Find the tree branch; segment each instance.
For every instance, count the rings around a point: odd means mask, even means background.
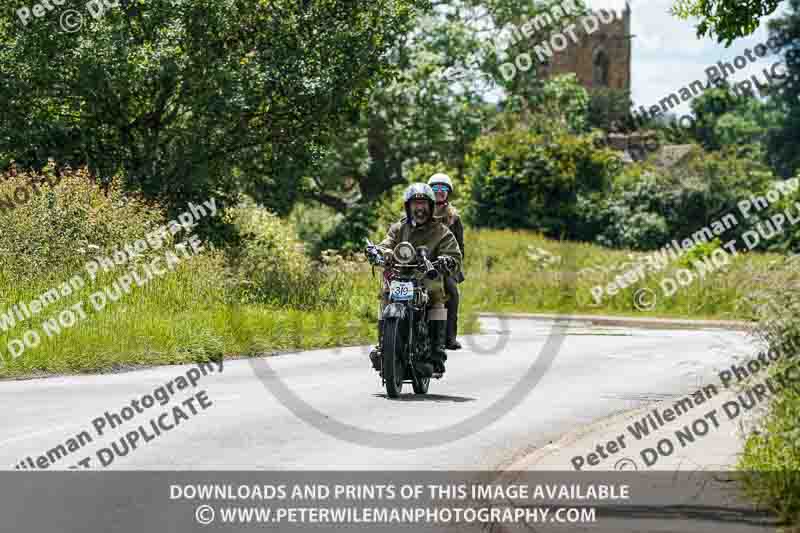
[[[322,204],[332,208],[338,212],[344,213],[351,209],[355,202],[351,203],[327,193],[319,191],[310,191],[309,196],[312,199]]]

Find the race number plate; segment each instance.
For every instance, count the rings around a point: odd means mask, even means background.
[[[404,301],[411,300],[414,295],[414,288],[412,282],[408,282],[392,281],[390,285],[390,290],[391,300],[396,301]]]

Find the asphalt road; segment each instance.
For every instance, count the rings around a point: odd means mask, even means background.
[[[179,376],[185,376],[192,367],[161,367],[119,374],[0,382],[4,421],[0,430],[0,466],[10,470],[28,457],[33,461],[62,443],[67,449],[71,438],[84,432],[93,440],[55,460],[51,470],[82,464],[101,469],[100,448],[112,449],[111,444],[141,425],[146,427],[133,450],[124,454],[103,452],[109,469],[160,470],[475,470],[505,467],[559,438],[559,436],[619,412],[635,409],[656,401],[679,397],[715,380],[718,371],[756,349],[743,332],[553,326],[550,322],[484,319],[485,334],[471,339],[463,351],[450,353],[446,378],[432,383],[427,397],[412,395],[409,384],[398,401],[386,397],[367,359],[368,347],[313,351],[268,358],[269,371],[307,405],[294,409],[297,416],[265,386],[273,377],[259,379],[250,360],[226,360],[223,372],[200,377],[196,387],[178,390],[164,406],[157,405],[137,413],[114,431],[106,426],[101,437],[92,422],[107,411],[116,413]],[[544,371],[541,380],[508,412],[493,412],[489,422],[450,442],[454,432],[436,431],[471,418],[504,397],[532,368]],[[361,437],[362,430],[403,434],[426,431],[441,443],[427,447],[377,447]],[[163,424],[172,428],[157,435],[149,422],[166,413]],[[309,422],[309,405],[321,413],[316,426]],[[345,437],[337,433],[340,423],[356,429]],[[177,416],[172,409],[178,405],[186,417]],[[192,404],[179,403],[195,394]],[[497,344],[505,344],[501,350],[488,349]],[[553,354],[550,367],[542,362]]]

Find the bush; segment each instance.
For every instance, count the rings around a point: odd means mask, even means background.
[[[776,511],[783,520],[797,522],[800,518],[800,434],[797,427],[800,420],[800,390],[795,382],[794,387],[781,388],[769,402],[769,412],[761,419],[758,429],[748,436],[743,454],[738,465],[742,471],[757,473],[749,479],[748,487],[753,496]],[[763,288],[751,295],[750,302],[759,320],[756,334],[774,352],[780,354],[778,361],[770,370],[770,375],[785,371],[790,366],[797,366],[800,341],[800,294],[797,288],[800,281],[800,265],[796,260],[786,259],[774,264],[772,270],[778,278],[767,284],[760,284]]]
[[[0,272],[19,283],[28,280],[46,281],[49,273],[78,269],[95,256],[106,255],[114,249],[142,238],[151,230],[161,224],[164,216],[163,210],[136,197],[123,194],[119,179],[112,180],[108,186],[102,186],[90,177],[86,169],[73,170],[68,168],[59,171],[52,161],[43,169],[43,174],[19,173],[13,168],[2,176],[0,183],[0,255]]]
[[[314,203],[297,203],[293,208],[288,218],[299,240],[306,244],[306,252],[311,253],[319,248],[320,243],[325,235],[329,233],[339,222],[343,217],[330,207]]]
[[[698,244],[688,251],[675,262],[675,267],[678,268],[691,269],[695,268],[696,262],[700,263],[711,256],[714,251],[721,248],[722,244],[718,237],[710,241]]]
[[[229,253],[238,297],[245,303],[265,303],[278,306],[289,305],[304,308],[316,306],[319,302],[316,296],[321,282],[320,276],[313,270],[311,260],[304,254],[304,246],[297,238],[291,225],[265,209],[257,206],[247,198],[237,206],[226,211],[225,218],[237,228],[241,240],[239,246],[231,249]]]
[[[521,130],[486,135],[476,142],[467,158],[467,178],[470,195],[465,214],[468,223],[476,227],[526,229],[540,230],[548,236],[585,239],[588,235],[577,210],[582,198],[596,199],[596,195],[607,189],[613,176],[618,172],[621,162],[617,154],[611,150],[596,147],[591,136],[558,135],[549,142],[543,137]]]
[[[756,249],[780,252],[800,251],[800,224],[793,224],[787,220],[784,224],[781,232],[775,237],[771,239],[761,239]],[[800,205],[800,188],[792,192],[788,192],[782,195],[778,201],[770,205],[767,210],[757,213],[760,219],[764,220],[778,213],[783,213],[788,210],[793,217],[798,217],[798,210],[797,205]],[[800,182],[800,176],[794,179]]]
[[[377,229],[379,214],[379,205],[372,205],[358,204],[349,210],[330,231],[326,233],[314,247],[312,253],[317,258],[324,250],[335,250],[345,254],[353,254],[362,251],[366,245],[366,239]]]
[[[631,102],[628,92],[618,89],[598,88],[593,90],[589,97],[587,117],[587,124],[589,128],[596,128],[606,131],[611,131],[615,122],[621,123],[629,114],[629,110],[631,106]]]
[[[771,182],[772,176],[764,166],[749,159],[738,157],[730,151],[708,153],[697,147],[684,165],[670,170],[661,170],[645,165],[631,165],[614,182],[609,195],[593,205],[584,204],[580,210],[590,226],[599,230],[595,240],[602,245],[643,250],[649,250],[663,246],[673,239],[680,241],[731,212],[739,223],[719,238],[724,242],[737,237],[752,225],[738,213],[737,203],[744,198],[763,192]]]

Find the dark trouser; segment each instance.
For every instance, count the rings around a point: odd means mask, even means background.
[[[459,304],[459,292],[457,284],[454,278],[450,277],[446,277],[444,281],[445,289],[448,299],[446,303],[447,311],[447,332],[446,336],[448,342],[456,339],[457,333],[458,308]]]

